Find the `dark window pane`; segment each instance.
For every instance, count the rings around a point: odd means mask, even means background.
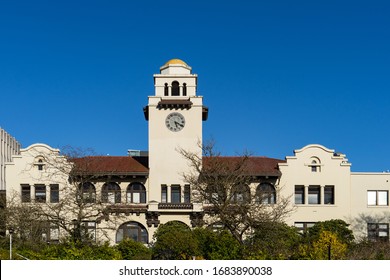
[[[50,202],[53,203],[58,203],[59,201],[59,185],[57,184],[51,184],[50,187]]]

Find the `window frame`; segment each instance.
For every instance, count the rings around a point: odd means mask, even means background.
[[[101,197],[103,203],[107,203],[116,204],[121,203],[121,189],[119,185],[117,183],[113,182],[107,182],[102,186]]]
[[[34,202],[39,203],[46,203],[47,199],[46,189],[46,185],[42,184],[34,184]]]
[[[389,206],[389,191],[387,190],[367,190],[367,206]],[[387,200],[383,203],[380,202],[383,201],[380,196],[381,193],[383,193],[386,195],[385,200]],[[371,196],[368,194],[372,194]]]
[[[183,197],[184,203],[191,203],[191,190],[190,185],[185,185],[184,188],[183,193]]]
[[[308,204],[311,205],[320,205],[321,203],[321,187],[317,185],[309,185],[308,190]]]
[[[146,189],[144,185],[142,183],[138,182],[134,182],[130,184],[129,184],[126,190],[126,199],[127,203],[141,204],[145,204],[146,202]],[[139,202],[135,201],[135,194],[139,194],[138,201]],[[135,187],[139,187],[139,189],[135,189]]]
[[[168,186],[166,185],[162,185],[161,188],[161,203],[167,203],[168,201]]]
[[[380,241],[389,242],[389,223],[367,223],[367,237],[369,241],[373,241],[375,242]],[[382,233],[382,237],[381,235]]]
[[[267,182],[263,182],[258,185],[256,189],[256,202],[260,204],[268,205],[272,205],[276,204],[276,189],[272,184]]]
[[[59,184],[51,184],[49,185],[50,193],[50,203],[59,203]]]
[[[181,186],[179,185],[172,185],[171,188],[171,196],[170,194],[171,203],[181,203]]]
[[[21,184],[21,202],[24,203],[30,203],[31,201],[31,185],[27,184]]]
[[[119,226],[116,232],[115,237],[115,241],[116,243],[120,243],[123,239],[130,238],[134,240],[135,241],[140,242],[144,244],[148,244],[148,242],[149,238],[147,229],[141,224],[137,222],[131,221],[133,222],[127,222]],[[133,238],[134,236],[131,231],[136,229],[137,233],[136,231],[137,239]]]
[[[305,203],[305,186],[303,185],[295,185],[294,192],[294,204],[297,205],[304,205]],[[298,202],[297,198],[300,198]],[[300,196],[297,196],[298,195]]]
[[[88,181],[87,182],[83,182],[79,187],[79,192],[81,200],[85,203],[96,203],[96,188],[94,184]]]
[[[171,96],[180,96],[180,83],[177,81],[172,81],[171,86]]]
[[[335,186],[331,185],[326,185],[324,188],[324,204],[327,205],[334,205],[335,203]],[[326,201],[330,201],[329,203]]]

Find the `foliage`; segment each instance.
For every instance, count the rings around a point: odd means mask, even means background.
[[[318,240],[320,235],[324,231],[328,231],[334,233],[341,242],[346,244],[349,245],[354,241],[354,237],[353,232],[347,227],[349,226],[345,221],[338,219],[334,219],[326,221],[314,223],[316,224],[308,230],[308,236],[312,241],[314,240]]]
[[[353,260],[390,260],[390,243],[381,241],[377,242],[372,242],[364,240],[356,244],[353,244],[348,252],[347,258]]]
[[[306,232],[304,234],[302,243],[299,247],[297,258],[302,259],[345,259],[349,249],[352,245],[354,240],[353,232],[348,228],[348,224],[342,220],[337,219],[320,222],[318,222]]]
[[[183,223],[176,221],[171,221],[167,223],[159,226],[154,236],[155,242],[152,248],[152,259],[173,260],[183,260],[190,259],[198,255],[198,243],[191,230],[188,226]]]
[[[139,242],[137,242],[132,239],[127,238],[123,240],[116,246],[116,247],[119,252],[121,253],[122,259],[127,260],[150,260],[152,255],[152,251],[143,244]]]
[[[255,229],[254,234],[245,241],[245,257],[248,259],[289,259],[294,258],[295,251],[299,244],[301,238],[295,227],[291,227],[283,223],[273,222],[275,223],[265,222],[258,225]]]
[[[191,170],[183,175],[183,179],[190,184],[193,189],[192,201],[205,204],[206,212],[213,221],[209,222],[219,222],[228,230],[236,240],[242,244],[246,234],[259,223],[266,221],[272,222],[281,220],[292,211],[289,202],[289,198],[281,197],[279,188],[277,191],[278,202],[272,205],[260,203],[261,199],[268,193],[255,192],[248,187],[253,183],[253,175],[250,171],[253,163],[249,154],[245,153],[241,156],[225,158],[215,151],[213,142],[202,146],[202,155],[181,149],[179,153],[187,160]]]
[[[217,231],[215,232],[209,229],[205,228],[197,228],[193,230],[194,235],[197,240],[199,248],[199,252],[203,259],[212,260],[223,260],[242,259],[242,248],[240,244],[231,234],[231,233],[225,230]]]

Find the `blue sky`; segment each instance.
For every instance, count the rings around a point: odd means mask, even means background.
[[[198,76],[198,94],[204,96],[204,104],[209,107],[209,119],[204,124],[204,139],[214,139],[219,150],[226,155],[235,155],[247,150],[254,154],[282,159],[307,144],[318,143],[347,155],[354,171],[382,171],[390,169],[390,31],[390,1],[204,1],[39,1],[0,1],[0,126],[20,141],[23,147],[40,141],[55,147],[70,146],[94,149],[98,154],[125,155],[128,149],[147,150],[147,125],[141,109],[147,104],[147,96],[154,94],[152,75],[159,72],[159,67],[172,58],[179,58],[187,62]]]

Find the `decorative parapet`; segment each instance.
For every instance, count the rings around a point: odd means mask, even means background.
[[[193,208],[193,207],[192,203],[159,203],[158,208],[159,209],[167,209],[184,210],[192,210]]]
[[[123,213],[126,215],[132,214],[136,214],[138,216],[142,213],[146,213],[148,210],[148,205],[144,204],[136,205],[134,204],[130,205],[126,205],[121,204],[117,205],[111,205],[107,207],[106,211],[111,214],[115,214],[118,215],[122,213]]]

